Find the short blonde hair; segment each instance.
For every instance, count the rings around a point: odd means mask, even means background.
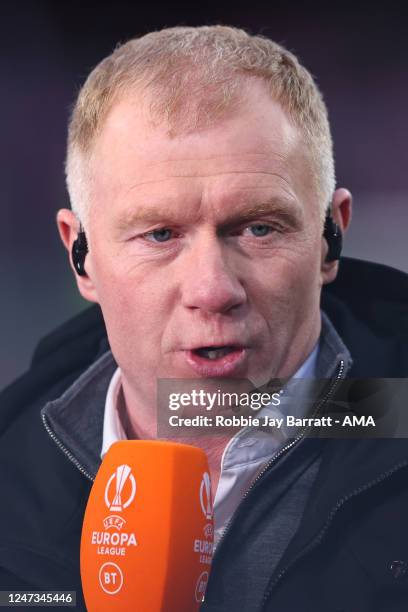
[[[86,225],[90,203],[90,171],[88,162],[93,144],[113,103],[123,94],[133,91],[139,95],[148,94],[150,115],[160,121],[166,120],[172,131],[190,131],[213,123],[226,112],[231,112],[242,97],[242,79],[254,77],[264,81],[273,99],[281,104],[304,138],[310,154],[311,167],[323,218],[335,187],[335,180],[332,141],[326,107],[321,94],[311,75],[299,62],[293,54],[280,45],[262,36],[252,36],[240,28],[215,26],[168,28],[133,39],[115,49],[113,53],[98,64],[88,77],[79,94],[69,123],[66,168],[67,185],[73,210],[82,222]]]

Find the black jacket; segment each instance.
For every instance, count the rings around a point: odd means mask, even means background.
[[[299,528],[270,580],[262,609],[277,612],[395,612],[408,609],[408,442],[404,440],[351,439],[347,440],[305,440],[297,453],[320,452],[320,467]],[[0,589],[77,590],[80,608],[79,547],[82,519],[91,484],[67,459],[47,433],[39,416],[40,410],[48,400],[56,398],[108,347],[101,313],[93,306],[39,343],[29,372],[0,394],[0,488],[3,493],[0,505]],[[381,266],[344,258],[337,282],[324,290],[322,306],[351,352],[354,363],[349,377],[408,377],[408,278],[406,274]],[[255,505],[257,496],[265,494],[266,474],[241,506],[213,565],[205,612],[225,612],[244,608],[233,594],[227,601],[223,597],[225,581],[232,585],[240,578],[235,572],[248,510]],[[291,460],[296,462],[296,453],[292,453]]]

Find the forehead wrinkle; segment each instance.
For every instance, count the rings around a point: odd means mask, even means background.
[[[157,172],[157,168],[164,167],[166,176],[140,181],[129,187],[129,190],[148,184],[155,182],[159,183],[172,178],[208,178],[225,175],[251,175],[256,174],[268,176],[276,176],[283,178],[282,174],[285,173],[285,166],[289,161],[288,155],[273,151],[268,153],[233,153],[195,157],[177,157],[174,159],[170,158],[158,160],[156,159],[148,161],[144,157],[144,165],[148,174],[150,171]],[[208,171],[207,165],[207,172],[200,172],[200,167],[210,161],[214,161],[214,170]],[[279,162],[278,167],[275,171],[270,169],[270,164],[273,159]],[[229,169],[227,165],[231,165],[231,160],[234,160],[234,164],[237,168]],[[243,163],[236,164],[237,160]],[[225,164],[222,164],[222,160],[225,160]],[[261,160],[266,163],[260,163]],[[290,172],[287,173],[289,178]]]
[[[289,181],[279,173],[273,172],[250,170],[243,171],[237,170],[233,170],[229,171],[224,171],[214,172],[207,174],[173,174],[159,179],[157,178],[152,178],[151,180],[141,181],[130,186],[126,191],[128,193],[139,187],[151,184],[163,182],[174,179],[184,179],[207,178],[220,176],[253,174],[265,176],[274,176],[289,184]],[[254,187],[249,185],[248,189],[252,189]]]
[[[250,160],[255,157],[256,161],[259,158],[263,159],[268,162],[269,162],[271,158],[276,158],[282,161],[287,161],[289,156],[286,152],[281,153],[277,151],[253,152],[244,152],[236,153],[230,152],[221,154],[201,155],[198,159],[197,156],[187,157],[181,157],[178,155],[173,158],[163,159],[159,161],[153,159],[149,165],[154,166],[158,164],[173,164],[202,161],[217,161],[225,159],[228,163],[230,159],[238,158],[244,161]]]

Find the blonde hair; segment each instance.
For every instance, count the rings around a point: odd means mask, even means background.
[[[334,165],[331,136],[326,107],[321,94],[311,75],[299,62],[293,54],[280,45],[262,36],[253,36],[239,28],[220,26],[168,28],[133,39],[115,49],[113,53],[98,64],[88,77],[79,94],[69,123],[66,168],[67,185],[73,210],[82,222],[86,225],[90,201],[90,175],[89,162],[92,146],[114,101],[124,94],[134,90],[139,95],[147,94],[152,119],[167,121],[171,132],[190,131],[210,125],[227,112],[231,112],[242,99],[242,79],[255,77],[265,82],[272,98],[279,102],[303,136],[309,151],[312,175],[314,179],[323,219],[335,187]]]

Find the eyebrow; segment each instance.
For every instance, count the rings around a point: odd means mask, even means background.
[[[140,223],[145,223],[152,224],[160,222],[161,223],[175,223],[175,218],[179,213],[170,214],[168,210],[160,210],[154,206],[136,205],[133,210],[123,213],[116,219],[115,224],[119,231],[128,229]]]
[[[225,218],[221,224],[226,227],[232,226],[239,223],[252,221],[260,217],[264,217],[272,214],[293,226],[297,227],[301,224],[303,216],[302,208],[294,200],[287,198],[283,199],[274,197],[255,204],[247,205],[234,210]]]
[[[218,225],[227,228],[236,224],[273,214],[274,216],[279,217],[291,225],[297,227],[301,224],[303,217],[303,209],[293,198],[278,197],[274,196],[265,200],[260,200],[259,203],[248,204],[236,207],[223,217],[219,221]],[[142,205],[138,205],[132,210],[121,214],[117,219],[115,223],[117,231],[121,232],[140,224],[156,224],[169,225],[182,224],[197,221],[197,212],[179,209],[172,212],[168,210],[160,210],[154,206]]]

